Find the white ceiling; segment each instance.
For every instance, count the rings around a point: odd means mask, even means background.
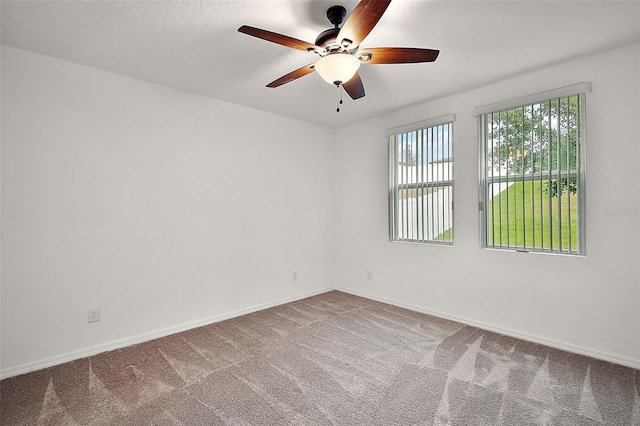
[[[288,48],[239,33],[236,29],[244,24],[269,30],[313,43],[318,33],[332,26],[326,18],[326,8],[341,3],[350,13],[357,0],[138,1],[8,1],[1,2],[1,39],[3,44],[302,120],[336,128],[406,106],[474,88],[552,64],[640,41],[640,1],[457,1],[393,0],[378,24],[363,42],[361,47],[422,47],[442,50],[435,63],[390,65],[362,65],[360,72],[367,94],[364,98],[353,102],[346,94],[341,113],[335,113],[337,90],[314,73],[274,89],[264,87],[267,83],[293,70],[316,60],[317,55]]]

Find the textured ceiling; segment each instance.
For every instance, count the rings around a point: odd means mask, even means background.
[[[7,45],[302,120],[336,128],[406,106],[477,87],[555,63],[640,41],[640,1],[424,1],[412,0],[393,0],[381,20],[360,46],[365,47],[418,47],[440,49],[442,53],[434,64],[362,65],[360,72],[366,91],[364,98],[353,102],[346,94],[341,113],[335,113],[337,90],[314,73],[273,90],[264,85],[292,70],[316,61],[317,55],[288,48],[238,33],[236,28],[246,24],[313,42],[320,31],[331,27],[324,13],[332,4],[343,4],[349,13],[356,4],[356,0],[144,1],[3,1],[1,5],[2,43]]]

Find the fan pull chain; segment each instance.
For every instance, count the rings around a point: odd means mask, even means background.
[[[339,97],[339,103],[337,99],[337,105],[336,112],[340,112],[340,105],[344,104],[343,103],[342,94],[342,85],[336,85],[337,89],[338,87]]]

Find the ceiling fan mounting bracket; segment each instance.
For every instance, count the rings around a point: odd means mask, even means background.
[[[337,28],[343,23],[346,17],[346,9],[342,6],[336,5],[329,8],[326,13],[327,17],[332,24]]]

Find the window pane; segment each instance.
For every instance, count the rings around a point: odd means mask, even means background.
[[[451,244],[453,240],[453,123],[447,123],[390,136],[390,222],[391,240],[396,241],[429,242],[444,244]]]
[[[486,114],[481,117],[484,132],[482,136],[485,162],[483,172],[485,189],[484,198],[484,240],[487,247],[574,254],[584,254],[583,207],[583,169],[581,159],[583,95],[574,95]]]

